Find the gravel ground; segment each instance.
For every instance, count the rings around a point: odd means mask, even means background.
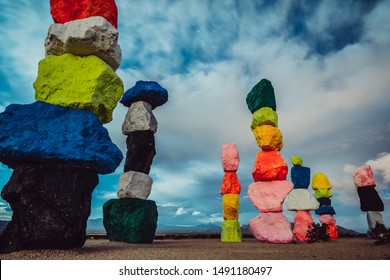
[[[129,260],[133,259],[144,260],[175,260],[223,260],[242,259],[253,260],[257,259],[270,260],[379,260],[381,259],[390,260],[390,242],[379,246],[375,245],[373,240],[365,238],[341,238],[338,240],[326,242],[322,241],[310,244],[306,243],[288,244],[272,244],[255,241],[255,239],[247,238],[241,243],[222,243],[217,239],[182,239],[178,240],[170,239],[155,240],[152,244],[131,244],[119,242],[111,242],[106,239],[87,239],[84,247],[75,249],[63,250],[27,250],[15,252],[8,254],[0,254],[0,259],[5,260],[44,260],[48,259],[53,260]]]

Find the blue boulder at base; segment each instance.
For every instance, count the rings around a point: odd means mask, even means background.
[[[291,169],[291,179],[294,186],[294,189],[308,189],[308,188],[310,184],[310,169],[309,167],[297,166],[293,166]]]
[[[94,170],[101,174],[106,174],[114,172],[124,157],[118,147],[112,143],[107,130],[103,126],[96,115],[87,111],[50,104],[38,101],[27,105],[19,105],[13,104],[8,106],[4,112],[0,114],[0,161],[12,168],[24,163],[30,163],[34,162],[45,163],[68,163],[74,166],[89,168]]]
[[[143,101],[149,103],[153,109],[164,104],[168,101],[168,91],[164,88],[160,86],[157,82],[151,81],[137,81],[134,87],[131,88],[125,92],[120,101],[124,106],[130,107],[132,103],[139,101]]]
[[[336,214],[333,207],[332,206],[328,206],[322,205],[315,211],[315,214],[320,215],[329,214],[334,215]]]

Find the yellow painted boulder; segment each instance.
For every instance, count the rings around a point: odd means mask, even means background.
[[[313,190],[324,189],[331,189],[332,187],[327,176],[325,174],[321,173],[317,173],[313,175],[312,182],[312,188]]]
[[[99,58],[93,55],[82,57],[76,56],[68,53],[59,56],[49,55],[39,62],[38,77],[34,83],[35,93],[35,99],[38,101],[43,101],[51,104],[86,110],[96,114],[103,124],[112,121],[112,113],[123,93],[123,82],[117,75],[109,65]]]
[[[269,125],[261,125],[252,130],[253,133],[256,139],[257,144],[260,146],[263,151],[271,151],[275,150],[279,151],[282,149],[283,145],[283,138],[279,128]]]
[[[224,220],[238,220],[239,213],[239,195],[237,194],[225,194],[223,197],[223,216]]]

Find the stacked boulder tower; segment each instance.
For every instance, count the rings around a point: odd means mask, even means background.
[[[223,195],[223,216],[224,220],[222,223],[221,242],[242,242],[242,235],[239,220],[238,222],[239,212],[239,195],[241,191],[241,186],[236,172],[238,169],[240,159],[236,144],[224,144],[222,147],[222,166],[225,173],[221,185],[220,194]]]
[[[384,210],[384,204],[382,200],[378,194],[375,188],[376,184],[373,172],[370,165],[362,166],[357,168],[353,177],[360,201],[360,207],[361,211],[366,212],[367,219],[368,225],[368,233],[370,233],[377,225],[385,227],[385,226],[381,212],[385,211]]]
[[[112,199],[106,202],[103,206],[103,221],[109,240],[114,241],[121,241],[131,243],[151,243],[154,239],[157,226],[158,214],[156,202],[147,199],[151,192],[153,181],[149,174],[153,159],[156,153],[155,146],[155,139],[154,134],[156,133],[158,124],[152,110],[164,104],[168,101],[168,92],[156,82],[152,81],[137,81],[134,87],[125,92],[120,102],[125,106],[129,108],[122,126],[122,132],[126,137],[127,150],[124,171],[119,180],[119,186],[117,194],[119,199]]]
[[[293,232],[295,241],[308,241],[307,233],[310,227],[314,222],[310,211],[317,210],[319,206],[319,202],[315,198],[308,190],[310,184],[310,180],[311,176],[309,167],[304,167],[303,164],[302,158],[298,156],[292,156],[292,162],[293,166],[291,169],[291,178],[294,188],[289,194],[287,198],[287,209],[291,211],[296,211],[294,218],[294,225]]]
[[[331,205],[332,190],[332,186],[330,183],[328,178],[325,174],[321,173],[317,173],[313,175],[312,182],[312,189],[315,190],[315,197],[318,201],[320,205],[318,209],[314,212],[319,216],[319,220],[322,225],[326,225],[326,231],[330,239],[334,240],[338,239],[338,232],[336,224],[336,220],[333,216],[336,214],[334,209]]]
[[[286,197],[293,188],[293,184],[286,180],[288,169],[287,163],[283,159],[279,152],[283,146],[283,138],[278,126],[278,116],[276,112],[276,101],[273,87],[270,81],[263,79],[248,93],[246,100],[249,109],[253,115],[251,126],[252,131],[261,150],[257,155],[252,174],[254,181],[248,188],[248,195],[253,204],[262,214],[250,220],[249,224],[251,232],[257,240],[265,242],[276,243],[289,243],[293,242],[293,234],[290,223],[283,213],[283,203]]]
[[[121,51],[118,43],[117,18],[117,9],[114,1],[70,1],[50,0],[51,12],[55,23],[51,25],[45,43],[46,57],[39,62],[38,75],[34,85],[36,102],[25,105],[10,104],[0,116],[0,130],[3,131],[0,143],[0,161],[14,170],[9,181],[2,190],[2,197],[9,202],[13,212],[12,220],[7,226],[0,238],[0,252],[9,252],[25,249],[59,248],[63,249],[83,246],[86,239],[86,226],[90,211],[92,193],[98,182],[98,174],[108,174],[114,172],[123,158],[121,151],[112,143],[107,130],[102,125],[112,120],[112,113],[123,93],[123,83],[115,72],[121,62]],[[102,3],[111,3],[102,8]],[[107,13],[112,15],[107,19]],[[76,9],[79,14],[73,13]]]

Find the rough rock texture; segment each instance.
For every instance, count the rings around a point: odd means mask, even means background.
[[[130,199],[112,199],[106,202],[103,206],[103,223],[106,230],[108,239],[111,241],[117,241],[131,243],[152,243],[154,239],[155,233],[157,226],[158,215],[156,203],[151,200],[144,200],[134,198]]]
[[[96,16],[102,16],[108,21],[116,28],[118,28],[118,12],[117,7],[114,0],[50,0],[50,10],[53,20],[57,23],[63,23],[75,20],[80,19]]]
[[[382,200],[379,196],[375,188],[371,187],[360,187],[358,188],[357,188],[359,199],[360,197],[360,209],[365,212],[368,211],[376,211],[380,212],[384,211],[384,205]]]
[[[274,91],[273,87],[270,81],[266,80],[267,79],[263,79],[258,83],[256,84],[248,94],[246,98],[246,102],[249,110],[250,110],[252,114],[259,109],[263,107],[269,107],[276,111],[276,103]]]
[[[369,229],[374,229],[377,223],[380,224],[385,225],[383,218],[381,213],[377,211],[367,211],[366,214],[368,225]]]
[[[296,165],[294,165],[291,169],[291,179],[293,183],[295,189],[308,189],[308,188],[310,184],[310,177],[311,179],[310,172],[310,168]]]
[[[254,205],[259,211],[263,213],[268,212],[281,212],[283,209],[283,203],[285,199],[288,194],[293,188],[292,182],[287,181],[265,181],[261,182],[256,182],[251,184],[248,188],[248,195],[250,199]]]
[[[224,220],[222,223],[221,238],[221,242],[242,242],[242,235],[239,221],[237,220]]]
[[[240,160],[239,153],[235,144],[224,144],[221,149],[222,159],[222,166],[224,171],[226,172],[233,171],[237,171],[238,169],[239,164]]]
[[[333,195],[331,190],[329,189],[316,189],[314,195],[316,199],[325,198],[329,198],[333,196],[331,195]]]
[[[125,106],[130,107],[131,104],[137,101],[144,101],[150,104],[153,109],[164,104],[168,101],[168,91],[162,87],[156,82],[152,81],[137,81],[134,87],[131,88],[124,93],[120,102]]]
[[[238,219],[239,211],[239,195],[237,194],[227,194],[223,196],[223,216],[224,220],[236,220]]]
[[[53,105],[42,102],[37,102],[27,105],[9,105],[4,112],[0,114],[0,161],[6,164],[12,169],[22,163],[34,162],[47,163],[65,163],[74,166],[90,168],[102,174],[106,174],[114,172],[123,158],[121,151],[112,143],[107,130],[103,126],[95,114],[82,110],[77,110],[65,107]]]
[[[315,209],[315,214],[320,215],[328,214],[333,215],[335,215],[336,214],[333,207],[331,206],[327,206],[321,205],[323,206],[319,206],[319,207],[316,211]]]
[[[292,164],[295,166],[303,166],[303,161],[301,157],[297,156],[292,156],[291,158],[292,160]]]
[[[334,225],[336,224],[336,220],[333,215],[329,214],[322,214],[324,215],[320,215],[319,220],[321,224],[330,224]]]
[[[119,198],[132,198],[147,199],[151,192],[153,182],[152,178],[145,174],[140,172],[129,171],[124,173],[120,177],[119,182],[119,186],[117,194]]]
[[[123,93],[123,82],[109,66],[99,58],[93,55],[84,57],[76,56],[68,53],[58,56],[50,55],[39,62],[38,72],[38,76],[34,84],[36,100],[63,106],[86,110],[95,113],[103,123],[109,123],[112,119],[112,113]]]
[[[256,217],[250,220],[249,225],[251,232],[257,240],[272,243],[289,243],[293,242],[293,234],[290,223],[284,215],[280,212],[273,213],[263,213]]]
[[[280,180],[286,180],[288,169],[287,163],[285,162],[278,151],[262,151],[257,153],[253,171],[252,175],[255,182],[261,181]]]
[[[331,199],[322,197],[321,198],[317,198],[317,201],[321,204],[319,205],[323,205],[330,206],[331,204]]]
[[[312,182],[312,188],[313,190],[324,189],[331,189],[332,187],[332,186],[329,181],[329,180],[325,174],[321,173],[317,173],[313,175]]]
[[[10,203],[13,213],[12,220],[7,226],[0,238],[0,252],[5,253],[27,249],[44,249],[49,248],[62,249],[82,247],[86,239],[86,223],[90,214],[91,198],[92,192],[98,183],[98,174],[93,170],[57,164],[48,165],[32,164],[16,166],[9,181],[4,187],[1,194],[2,198]]]
[[[149,130],[155,133],[157,130],[158,124],[156,119],[153,114],[151,105],[148,102],[139,101],[131,104],[125,117],[124,121],[122,125],[122,132],[125,136],[132,132]]]
[[[287,198],[287,209],[292,211],[305,210],[317,210],[320,204],[319,203],[310,192],[306,189],[296,189],[294,188],[289,194]]]
[[[98,57],[108,64],[114,71],[118,69],[121,62],[121,58],[122,54],[120,46],[118,44],[118,30],[111,25],[107,20],[102,17],[99,16],[68,22],[64,24],[52,24],[49,29],[45,44],[46,55],[61,55],[66,53],[70,53],[79,56],[83,56],[94,55]]]
[[[152,131],[146,130],[148,131],[138,131],[129,133],[126,140],[127,148],[126,159],[124,168],[124,172],[131,171],[136,171],[144,173],[149,174],[150,170],[154,157],[156,154],[155,144],[155,140],[154,135]]]
[[[269,125],[262,125],[257,127],[252,131],[256,139],[256,141],[259,146],[264,151],[271,151],[276,150],[280,151],[282,149],[283,145],[283,138],[279,128]]]
[[[236,172],[225,172],[222,182],[220,192],[220,194],[224,195],[225,194],[240,194],[241,190],[241,186],[237,176]]]
[[[302,211],[297,211],[294,217],[294,226],[293,230],[294,238],[295,241],[307,241],[308,239],[306,235],[309,228],[314,222],[312,216],[309,211],[300,210]]]
[[[356,187],[375,187],[376,185],[375,180],[371,166],[367,165],[369,166],[361,166],[357,168],[355,174],[353,175],[354,181]]]
[[[251,126],[251,130],[253,130],[257,127],[263,125],[270,125],[276,127],[278,127],[278,116],[277,114],[272,108],[268,107],[263,107],[258,110],[255,111],[252,118]]]

